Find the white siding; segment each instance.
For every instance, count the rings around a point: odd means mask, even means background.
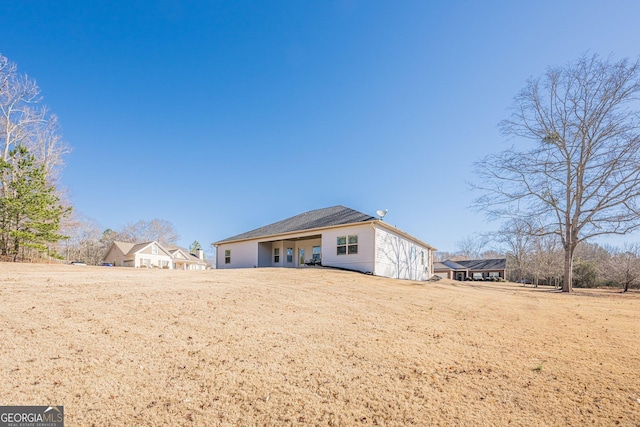
[[[217,247],[217,269],[234,268],[250,268],[258,266],[258,246],[256,241],[248,241],[226,244],[222,244]],[[231,264],[225,264],[225,250],[231,250]]]
[[[150,267],[155,268],[159,267],[159,261],[162,260],[168,263],[169,268],[172,268],[172,258],[165,254],[161,250],[157,251],[160,252],[156,255],[151,254],[149,249],[148,253],[137,253],[135,259],[135,267],[140,267],[142,259],[146,259],[150,260]]]
[[[376,257],[374,275],[403,279],[416,280],[427,280],[430,276],[429,266],[431,265],[431,249],[417,244],[396,233],[389,230],[376,227],[375,237],[376,245]]]
[[[327,266],[337,267],[366,272],[374,273],[374,230],[370,222],[365,224],[325,230],[322,233],[322,242],[321,246],[322,256],[322,265]],[[358,254],[337,255],[337,236],[358,235]]]

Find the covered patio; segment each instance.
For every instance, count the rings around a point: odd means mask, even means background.
[[[312,265],[321,265],[322,259],[321,235],[316,235],[262,242],[258,242],[258,267],[302,267]]]

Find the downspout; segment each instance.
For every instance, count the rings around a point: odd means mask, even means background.
[[[434,251],[431,249],[428,250],[429,256],[429,271],[428,275],[427,280],[431,279],[431,278],[434,274],[433,260],[434,256]]]

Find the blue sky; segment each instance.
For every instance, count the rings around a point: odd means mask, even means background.
[[[115,230],[130,222],[160,218],[173,222],[185,247],[195,240],[207,244],[309,210],[341,204],[373,215],[377,209],[390,209],[385,220],[442,250],[454,251],[459,240],[500,227],[470,209],[473,162],[508,145],[496,127],[528,77],[541,75],[549,65],[562,65],[586,52],[634,58],[640,54],[640,3],[634,0],[584,1],[294,1],[46,1],[4,0],[0,8],[0,51],[39,83],[45,102],[60,119],[65,140],[74,148],[61,178],[77,211]]]

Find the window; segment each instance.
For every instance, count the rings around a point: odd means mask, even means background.
[[[280,248],[274,248],[274,263],[279,263],[280,261]]]
[[[319,262],[321,259],[321,247],[319,246],[314,246],[312,249],[312,258],[314,262]]]
[[[341,236],[337,237],[337,255],[354,254],[358,253],[358,235],[349,235],[347,236]]]
[[[153,255],[157,255],[158,253],[158,248],[155,244],[151,246],[153,247],[151,248],[152,252]]]
[[[292,263],[293,261],[293,249],[291,248],[287,248],[286,251],[286,259],[287,263]]]
[[[349,235],[348,238],[348,244],[349,242],[348,249],[348,254],[357,254],[358,252],[358,236],[356,235]]]
[[[230,264],[231,262],[231,251],[229,250],[225,250],[225,264]]]

